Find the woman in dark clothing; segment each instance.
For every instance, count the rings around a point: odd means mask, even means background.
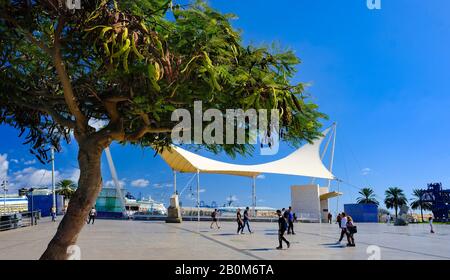
[[[238,225],[237,234],[239,234],[242,229],[243,231],[243,223],[242,216],[240,212],[240,208],[238,208],[237,211],[237,221]],[[241,234],[244,234],[242,231]]]
[[[347,238],[348,242],[347,246],[351,247],[355,247],[354,234],[356,231],[356,227],[353,222],[353,220],[351,216],[347,216],[347,227],[348,233]]]
[[[339,213],[336,218],[336,222],[338,223],[339,229],[341,229],[341,222],[342,218],[341,213]]]
[[[278,220],[278,225],[279,227],[278,232],[279,246],[275,249],[282,249],[282,242],[284,241],[289,249],[290,246],[290,242],[284,237],[284,234],[287,228],[287,222],[282,213],[280,210],[277,210]]]

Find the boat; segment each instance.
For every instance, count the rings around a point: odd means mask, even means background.
[[[136,214],[157,215],[167,215],[167,209],[163,203],[155,201],[151,197],[145,198],[138,200],[133,197],[125,196],[125,208],[128,216],[132,216]]]

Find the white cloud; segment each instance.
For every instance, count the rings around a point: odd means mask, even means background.
[[[19,162],[19,160],[15,159],[13,159],[9,160],[13,163],[18,164]]]
[[[103,185],[108,188],[115,188],[115,185],[113,180],[109,180],[105,182],[104,183]],[[119,184],[121,188],[125,187],[125,181],[123,180],[119,180]]]
[[[72,181],[76,183],[78,182],[80,174],[80,169],[76,168],[73,169],[69,171],[65,172],[64,173],[62,177],[64,177],[61,179],[67,179]]]
[[[168,188],[173,187],[173,184],[171,183],[154,183],[152,186],[157,189],[160,189],[165,187]]]
[[[36,163],[36,161],[34,158],[33,160],[29,160],[24,162],[25,165],[32,165]]]
[[[206,192],[206,189],[199,189],[199,193],[203,193]]]
[[[7,175],[9,166],[9,163],[7,159],[8,154],[0,154],[0,180],[5,180],[7,179]]]
[[[259,179],[265,179],[265,175],[263,174],[258,175],[256,178]]]
[[[50,187],[52,182],[51,169],[38,169],[34,167],[27,167],[25,168],[14,172],[8,176],[9,186],[11,187],[11,191],[24,187]],[[78,181],[79,173],[80,172],[78,168],[67,170],[61,171],[55,170],[55,183],[63,179],[68,179],[76,182]],[[8,170],[8,166],[7,155],[0,155],[0,180],[6,179],[7,174]],[[20,161],[12,159],[11,162],[18,162]],[[26,164],[24,160],[20,160]]]
[[[147,180],[143,179],[136,179],[138,180],[134,180],[131,182],[131,186],[136,187],[146,187],[151,183]]]
[[[364,167],[361,171],[361,172],[363,176],[369,175],[372,171],[372,169],[367,167],[365,169]]]
[[[228,201],[234,202],[239,200],[238,199],[236,195],[231,195],[233,196],[229,196],[225,199]]]
[[[11,182],[16,186],[20,188],[21,187],[32,187],[51,186],[52,181],[51,170],[41,169],[37,169],[33,167],[28,167],[22,170],[14,172],[11,178]],[[59,171],[55,171],[55,180],[57,181],[61,178],[61,174]]]

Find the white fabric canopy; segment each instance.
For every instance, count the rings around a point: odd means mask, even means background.
[[[289,155],[281,159],[263,164],[247,165],[242,165],[227,163],[207,158],[196,154],[176,146],[172,146],[171,149],[164,149],[160,155],[174,171],[195,173],[197,172],[206,173],[223,174],[254,177],[262,173],[268,173],[290,175],[329,179],[335,179],[335,177],[324,165],[320,156],[320,147],[323,140],[330,130],[330,127],[323,132],[323,136],[315,140],[310,144],[308,143]]]

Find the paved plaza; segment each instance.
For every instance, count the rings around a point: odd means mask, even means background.
[[[297,235],[287,235],[292,244],[290,249],[276,250],[277,242],[277,223],[261,222],[250,223],[255,234],[235,235],[236,224],[232,222],[222,222],[220,230],[210,230],[208,222],[184,222],[180,224],[167,224],[161,221],[103,220],[96,220],[94,225],[86,225],[79,237],[78,244],[81,250],[81,259],[216,259],[237,260],[304,259],[367,259],[371,256],[376,256],[378,248],[380,259],[450,259],[450,225],[435,225],[435,234],[430,234],[428,224],[413,224],[404,227],[382,224],[358,224],[358,232],[355,236],[356,248],[345,247],[346,241],[340,245],[336,244],[339,234],[339,230],[336,224],[317,224],[305,223],[295,224]],[[55,232],[58,224],[43,218],[40,223],[36,226],[0,232],[0,259],[38,259]]]

